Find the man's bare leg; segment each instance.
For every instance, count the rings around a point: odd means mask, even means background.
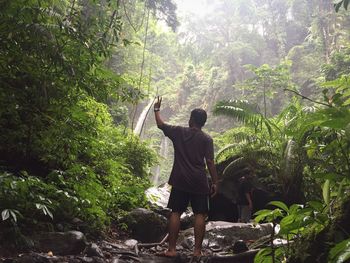
[[[206,214],[195,214],[194,231],[195,241],[195,245],[194,249],[193,256],[201,256],[202,250],[202,244],[205,233],[205,222]]]
[[[169,219],[169,231],[168,244],[168,250],[163,254],[166,256],[170,256],[168,257],[175,256],[176,256],[176,244],[180,227],[180,213],[176,212],[171,212]]]

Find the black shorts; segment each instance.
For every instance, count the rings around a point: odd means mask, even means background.
[[[208,195],[206,194],[196,194],[185,192],[181,190],[172,187],[167,207],[173,210],[171,211],[173,212],[177,212],[181,213],[185,211],[187,208],[189,203],[191,203],[191,205],[192,209],[195,214],[207,214],[209,210],[209,204]]]

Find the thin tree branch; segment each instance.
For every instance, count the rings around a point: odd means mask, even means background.
[[[328,104],[321,102],[313,100],[293,90],[286,88],[285,87],[284,91],[288,91],[293,93],[302,98],[308,100],[317,104],[323,105],[329,107],[333,107],[329,104]]]
[[[144,22],[144,20],[146,12],[146,5],[147,1],[145,1],[143,13],[142,18],[140,25],[136,27],[132,22],[130,16],[128,14],[125,3],[126,2],[122,1],[124,12],[126,17],[128,21],[130,26],[131,26],[135,33],[137,33],[141,28]]]

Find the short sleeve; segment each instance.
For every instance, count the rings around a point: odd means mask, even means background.
[[[213,140],[212,138],[208,138],[206,145],[205,154],[205,158],[209,160],[214,160],[214,153]]]
[[[180,128],[179,126],[176,126],[165,124],[160,127],[160,128],[163,132],[165,136],[169,137],[171,139],[175,138],[177,133],[179,132]]]

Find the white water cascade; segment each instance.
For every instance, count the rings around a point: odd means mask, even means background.
[[[152,99],[150,99],[149,103],[145,106],[139,117],[136,125],[134,129],[134,134],[138,134],[140,137],[141,135],[143,125],[146,120],[148,111],[149,111],[150,107],[151,107],[154,100]]]

